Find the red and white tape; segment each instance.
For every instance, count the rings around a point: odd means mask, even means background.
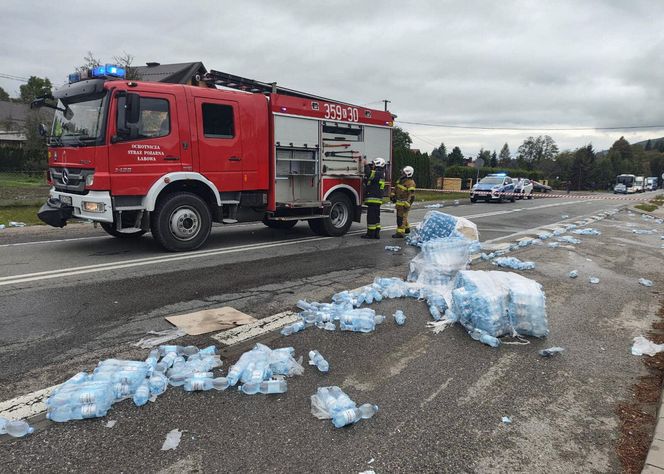
[[[503,197],[524,197],[531,196],[534,198],[556,198],[579,199],[612,200],[645,201],[651,200],[652,196],[639,196],[633,195],[615,196],[602,193],[594,194],[561,194],[539,193],[532,193],[528,196],[521,193],[495,193],[484,191],[475,191],[473,195],[482,198],[489,196],[496,198]],[[420,188],[415,192],[420,191],[447,193],[461,193],[470,194],[472,190],[452,190],[432,189]]]

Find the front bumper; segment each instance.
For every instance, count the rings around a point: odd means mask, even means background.
[[[52,188],[49,194],[52,199],[63,202],[66,205],[71,206],[71,217],[99,222],[113,223],[113,211],[111,197],[109,191],[90,191],[84,195],[69,193],[58,191]],[[84,202],[101,204],[103,207],[103,212],[90,212],[85,210],[83,206]]]

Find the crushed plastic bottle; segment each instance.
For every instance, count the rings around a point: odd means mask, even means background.
[[[641,278],[638,280],[640,284],[647,287],[651,287],[653,286],[653,282],[651,280],[643,278]]]
[[[581,243],[581,240],[573,237],[571,236],[565,235],[567,236],[562,236],[557,238],[558,241],[561,242],[574,245],[577,244]]]
[[[394,245],[394,246],[389,245],[384,247],[386,251],[398,252],[402,250],[403,249],[399,246]]]
[[[635,234],[644,235],[648,235],[653,234],[656,232],[653,230],[638,229],[634,229],[631,231]]]
[[[394,314],[393,316],[396,324],[400,326],[404,325],[406,321],[406,317],[402,310],[397,310]]]
[[[26,421],[22,420],[10,420],[0,416],[0,435],[7,434],[13,437],[21,437],[25,436],[34,432],[34,428],[29,425]]]
[[[288,336],[301,331],[305,329],[305,322],[303,321],[298,321],[294,323],[283,328],[282,329],[280,333],[285,336]]]
[[[593,284],[598,284],[600,281],[600,279],[596,277],[590,277],[589,280],[590,283]]]
[[[329,364],[321,354],[318,350],[313,350],[309,352],[309,365],[315,365],[319,371],[325,373],[329,371]]]
[[[556,248],[560,247],[560,243],[558,242],[550,242],[546,245],[550,248]]]
[[[545,349],[539,351],[539,355],[545,357],[551,357],[555,355],[564,351],[564,348],[557,346],[556,346]]]
[[[578,277],[578,272],[577,270],[573,270],[569,272],[568,276],[573,279]]]
[[[511,417],[507,416],[503,416],[501,419],[501,422],[506,425],[512,423]]]
[[[145,405],[148,401],[151,395],[149,383],[146,378],[136,390],[133,396],[133,400],[136,406],[141,406]]]
[[[633,345],[631,350],[631,354],[639,356],[642,355],[646,355],[653,356],[660,352],[664,352],[664,344],[656,344],[642,336],[638,336],[633,339]]]

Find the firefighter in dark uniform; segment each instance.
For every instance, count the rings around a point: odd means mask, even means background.
[[[386,161],[380,157],[373,160],[373,162],[365,167],[364,186],[364,194],[365,198],[364,202],[367,206],[367,233],[360,237],[367,239],[379,239],[381,226],[380,223],[380,208],[382,204],[385,184],[384,174]]]
[[[408,220],[408,214],[411,206],[415,199],[416,184],[412,177],[414,173],[414,169],[410,166],[405,166],[402,171],[402,175],[390,195],[390,199],[396,205],[396,214],[397,226],[396,233],[391,237],[396,238],[404,238],[405,234],[410,233],[410,226]]]

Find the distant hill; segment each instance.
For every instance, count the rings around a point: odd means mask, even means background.
[[[651,143],[651,149],[655,149],[659,146],[660,142],[664,141],[664,137],[659,137],[661,138],[653,138],[649,139]],[[638,142],[634,143],[631,143],[631,145],[640,145],[644,148],[645,148],[648,141],[649,140],[646,140]],[[598,152],[596,152],[596,155],[600,157],[604,156],[608,154],[608,150],[602,150]]]

